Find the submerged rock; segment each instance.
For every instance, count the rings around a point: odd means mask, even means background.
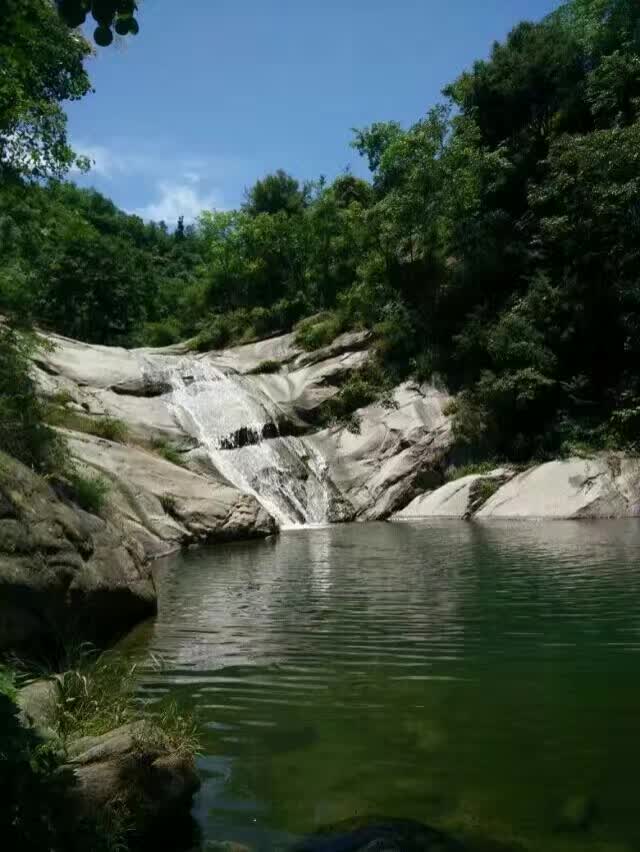
[[[294,846],[291,852],[464,852],[464,847],[455,840],[439,831],[412,820],[367,818],[350,820],[317,832]]]
[[[593,799],[584,795],[574,795],[567,799],[560,814],[557,827],[559,831],[578,832],[583,832],[589,829],[596,815],[596,805]]]

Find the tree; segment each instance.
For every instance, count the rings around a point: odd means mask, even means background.
[[[31,375],[31,359],[35,346],[34,338],[1,325],[0,330],[0,450],[9,453],[33,469],[44,471],[48,469],[54,456],[56,445],[55,433],[44,422],[43,406],[37,395],[35,384]]]
[[[262,213],[273,214],[283,212],[289,215],[300,214],[307,204],[308,196],[307,188],[301,187],[296,179],[281,169],[257,182],[247,193],[243,208],[250,216],[256,216]]]
[[[4,0],[0,24],[0,162],[0,178],[7,180],[11,174],[34,178],[63,175],[75,160],[68,143],[66,133],[67,119],[60,105],[62,101],[80,99],[90,90],[90,83],[82,63],[91,50],[80,34],[70,31],[57,15],[48,0]]]
[[[139,31],[139,25],[135,15],[138,3],[134,0],[55,0],[60,16],[69,27],[76,28],[82,26],[86,21],[89,13],[98,24],[94,32],[94,41],[100,46],[105,47],[110,45],[113,40],[113,29],[118,36],[136,35]]]
[[[40,273],[43,284],[36,313],[41,321],[68,336],[101,344],[120,345],[130,343],[133,331],[141,326],[145,318],[145,289],[148,283],[145,274],[144,259],[121,239],[99,235],[93,227],[75,221],[68,233],[62,235],[59,246],[54,248],[44,260]]]

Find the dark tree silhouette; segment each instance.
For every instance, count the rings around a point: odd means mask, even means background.
[[[112,43],[114,30],[119,36],[136,35],[140,29],[135,15],[137,4],[136,0],[56,0],[56,4],[63,20],[71,27],[79,27],[85,23],[89,15],[96,21],[97,26],[94,32],[94,41],[100,46],[106,47]]]

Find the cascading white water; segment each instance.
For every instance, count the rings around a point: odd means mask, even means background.
[[[253,494],[278,521],[282,528],[327,524],[329,512],[329,493],[327,481],[327,465],[318,453],[299,438],[279,436],[278,409],[266,395],[260,392],[243,376],[223,373],[206,358],[190,358],[184,357],[169,371],[169,380],[173,388],[170,404],[184,429],[198,439],[206,449],[213,464],[226,479],[242,491]]]

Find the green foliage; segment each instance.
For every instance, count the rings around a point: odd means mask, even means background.
[[[499,466],[495,460],[478,462],[471,462],[466,464],[453,466],[447,469],[445,476],[446,482],[454,481],[470,475],[481,475],[488,474]]]
[[[640,188],[640,5],[634,0],[570,0],[543,21],[523,23],[444,90],[444,99],[411,127],[382,121],[355,132],[353,145],[370,163],[371,182],[346,174],[303,185],[281,169],[254,184],[241,210],[204,213],[194,227],[178,220],[176,231],[126,215],[102,196],[66,184],[26,185],[15,176],[0,187],[0,310],[75,337],[98,343],[163,346],[188,338],[199,351],[218,349],[294,329],[298,345],[308,350],[325,346],[346,329],[372,330],[375,362],[388,381],[441,379],[457,395],[453,431],[468,457],[526,459],[552,456],[571,446],[637,446],[640,440],[640,214],[637,201]],[[80,39],[76,43],[53,15],[56,45],[42,32],[52,13],[42,7],[21,34],[26,46],[42,41],[46,49],[33,68],[16,68],[26,94],[15,108],[6,93],[5,113],[29,127],[29,94],[46,96],[31,85],[38,74],[49,82],[66,67],[65,85],[45,92],[54,114],[62,95],[80,96],[87,84],[81,64],[87,48]],[[326,417],[342,419],[375,398],[367,380],[358,375],[340,393]],[[18,18],[15,6],[4,27],[0,48],[20,67],[20,56],[9,46]],[[105,4],[99,24],[113,25],[114,4]],[[68,152],[52,159],[60,173],[70,161]],[[44,129],[38,129],[45,150],[57,150]],[[52,166],[34,174],[57,173]]]
[[[113,30],[118,36],[137,35],[139,31],[139,25],[135,16],[138,4],[133,0],[55,0],[61,18],[70,27],[74,28],[82,26],[90,15],[98,25],[94,32],[94,39],[97,45],[104,47],[109,46],[113,40]]]
[[[24,727],[20,722],[13,674],[3,669],[0,673],[0,730],[2,734],[0,756],[2,767],[0,774],[0,794],[3,803],[0,809],[0,835],[4,848],[25,850],[23,852],[83,852],[88,849],[98,852],[113,852],[122,834],[114,831],[115,825],[104,820],[80,816],[69,804],[75,781],[73,773],[64,769],[62,755],[55,742],[44,742],[33,729]]]
[[[328,345],[344,330],[344,321],[338,314],[327,312],[306,318],[296,326],[296,344],[306,350],[311,351]]]
[[[65,671],[56,678],[59,684],[59,696],[54,709],[51,725],[63,742],[83,736],[99,736],[131,722],[140,722],[139,736],[141,746],[154,746],[185,757],[192,757],[199,748],[198,728],[194,717],[187,713],[174,702],[159,702],[150,707],[143,704],[136,694],[136,666],[115,651],[100,653],[89,644],[83,643],[68,650]]]
[[[307,200],[307,188],[301,188],[297,180],[282,170],[278,170],[276,173],[268,175],[263,179],[258,181],[247,193],[244,209],[250,216],[257,216],[261,214],[272,214],[284,213],[288,215],[299,214],[305,207]]]
[[[134,686],[135,666],[113,652],[100,655],[90,646],[82,646],[73,667],[64,672],[59,678],[59,699],[56,705],[52,725],[63,741],[82,736],[98,736],[140,718],[140,706],[135,697]]]
[[[393,403],[389,397],[394,384],[392,376],[376,361],[370,361],[358,370],[351,372],[337,394],[323,403],[320,408],[319,415],[319,422],[345,424],[354,431],[359,431],[358,419],[354,416],[357,410],[373,403],[380,403],[388,407],[393,407]]]
[[[168,318],[154,322],[145,323],[142,334],[145,345],[153,347],[164,347],[179,342],[181,335],[181,328],[179,322],[174,318]]]
[[[178,466],[185,466],[185,461],[183,455],[172,443],[166,440],[158,438],[156,438],[151,441],[150,445],[152,450],[160,455],[166,460]]]
[[[127,424],[118,419],[107,416],[91,416],[76,410],[52,404],[47,407],[44,413],[47,421],[50,425],[74,431],[86,433],[118,443],[126,443],[129,436]]]
[[[472,486],[470,492],[470,502],[473,512],[477,511],[501,488],[501,481],[496,478],[485,477],[476,481]]]
[[[0,161],[0,175],[4,181],[18,173],[34,178],[63,175],[75,161],[67,141],[66,130],[66,116],[60,106],[62,101],[79,99],[89,91],[90,85],[82,64],[89,53],[89,46],[79,34],[72,34],[57,16],[52,4],[38,0],[4,0],[0,17]]]
[[[35,337],[0,326],[0,449],[14,456],[28,466],[40,472],[47,472],[56,466],[60,445],[54,431],[44,423],[44,408],[36,393],[36,388],[30,372],[30,360],[39,345]]]
[[[266,360],[261,362],[255,367],[247,372],[248,375],[273,374],[279,372],[281,368],[281,363],[274,360]]]
[[[201,740],[198,723],[195,717],[183,709],[174,701],[163,701],[154,707],[148,708],[145,723],[139,736],[142,745],[148,748],[164,750],[175,756],[190,758],[199,753]]]
[[[104,507],[109,490],[109,484],[103,477],[86,476],[74,470],[68,477],[70,482],[73,499],[82,509],[93,514],[99,515]]]

